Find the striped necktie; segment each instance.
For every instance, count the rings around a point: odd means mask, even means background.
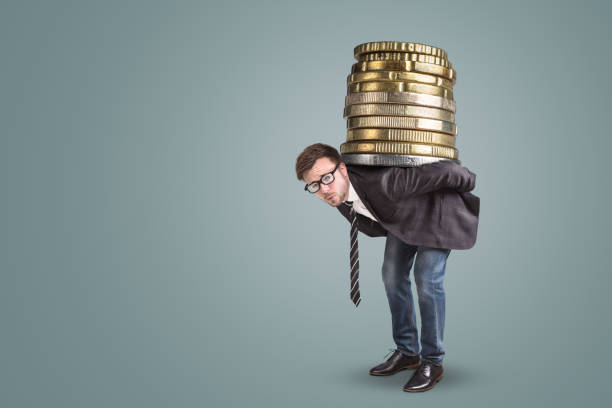
[[[350,298],[357,308],[361,300],[359,288],[359,270],[358,247],[357,235],[358,231],[357,224],[357,215],[352,202],[345,202],[350,208],[350,218],[351,222],[350,239],[350,265],[351,269],[350,274]]]

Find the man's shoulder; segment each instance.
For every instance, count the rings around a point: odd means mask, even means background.
[[[352,181],[354,179],[364,182],[382,181],[389,178],[406,176],[408,173],[419,172],[420,170],[416,167],[379,166],[353,165],[347,165],[347,170]]]
[[[377,166],[355,165],[346,165],[348,173],[354,175],[361,177],[374,177],[379,176],[395,171],[396,168],[392,167],[384,166]]]
[[[371,201],[372,195],[379,196],[386,190],[386,186],[389,182],[390,177],[394,172],[393,167],[374,166],[354,165],[347,165],[347,170],[350,182],[356,193],[360,197],[362,201]]]

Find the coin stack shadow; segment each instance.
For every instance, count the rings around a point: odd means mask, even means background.
[[[371,42],[358,45],[354,48],[355,63],[347,80],[347,95],[345,101],[344,117],[348,120],[346,142],[340,146],[343,162],[350,164],[389,166],[415,166],[441,160],[458,160],[458,150],[454,147],[458,128],[454,122],[456,107],[453,97],[453,86],[456,80],[456,74],[444,50],[429,45],[406,42]]]

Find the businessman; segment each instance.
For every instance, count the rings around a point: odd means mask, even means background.
[[[431,389],[443,376],[442,362],[445,354],[442,346],[445,318],[445,296],[443,284],[447,260],[451,249],[469,249],[475,244],[480,203],[478,197],[469,192],[475,188],[475,174],[453,161],[445,160],[416,167],[385,167],[348,165],[342,162],[340,154],[334,147],[318,143],[307,147],[296,159],[296,177],[306,183],[305,190],[339,210],[351,224],[351,264],[350,297],[357,307],[361,300],[358,284],[357,230],[371,237],[386,236],[382,276],[391,312],[393,338],[397,348],[388,359],[370,370],[370,375],[387,376],[406,369],[417,368],[403,389],[408,392],[419,392]],[[409,273],[413,266],[421,319],[421,336],[419,341]]]

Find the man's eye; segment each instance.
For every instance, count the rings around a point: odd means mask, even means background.
[[[322,182],[325,183],[329,183],[331,182],[333,178],[331,174],[327,174],[322,177]]]

